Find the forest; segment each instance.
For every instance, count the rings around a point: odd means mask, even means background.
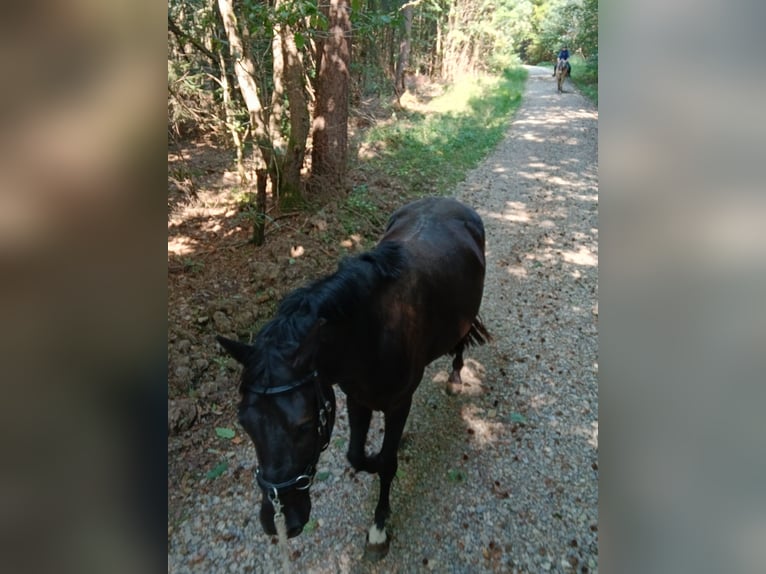
[[[583,70],[579,80],[597,78],[598,54],[598,3],[594,0],[334,0],[322,3],[311,0],[168,0],[168,133],[170,146],[202,138],[230,151],[240,184],[260,218],[252,240],[262,243],[267,209],[286,210],[348,192],[349,124],[371,99],[398,107],[409,86],[424,81],[448,85],[478,74],[498,75],[522,63],[552,65],[560,46],[566,45]],[[184,174],[170,168],[170,185],[184,184]]]
[[[597,3],[593,0],[417,0],[405,3],[386,0],[332,0],[327,4],[309,0],[171,0],[168,7],[168,373],[171,427],[178,431],[229,406],[228,380],[237,369],[222,356],[213,336],[222,333],[248,341],[271,316],[279,300],[290,290],[333,269],[340,258],[373,246],[393,209],[421,196],[446,194],[501,141],[522,98],[527,73],[521,64],[552,66],[559,48],[566,43],[572,55],[572,81],[583,91],[597,88],[598,50]],[[198,412],[194,401],[215,389],[212,412]]]

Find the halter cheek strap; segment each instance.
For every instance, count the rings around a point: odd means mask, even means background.
[[[257,394],[272,395],[287,392],[310,382],[314,382],[316,389],[318,426],[317,431],[321,440],[313,461],[306,468],[302,474],[283,482],[275,483],[266,480],[262,475],[260,467],[256,471],[255,475],[257,483],[267,492],[272,504],[278,501],[278,495],[293,489],[300,490],[308,490],[312,484],[320,454],[328,447],[335,417],[335,406],[334,397],[330,388],[330,396],[326,397],[317,371],[314,371],[307,376],[297,382],[276,387],[250,389]]]

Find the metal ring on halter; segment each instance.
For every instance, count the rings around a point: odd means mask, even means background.
[[[282,505],[279,499],[279,494],[277,490],[273,488],[269,490],[268,497],[272,504],[274,511],[275,525],[277,520],[282,514]]]
[[[272,483],[263,478],[260,471],[260,468],[256,470],[256,479],[259,485],[270,493],[273,491],[279,494],[287,491],[291,489],[301,490],[305,490],[309,489],[313,482],[314,474],[314,470],[313,465],[310,465],[303,474],[281,483]]]

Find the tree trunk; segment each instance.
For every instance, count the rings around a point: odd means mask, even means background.
[[[265,169],[258,169],[256,172],[256,202],[252,242],[257,246],[263,245],[265,238],[266,206],[266,191],[268,174]]]
[[[276,19],[271,40],[272,59],[273,63],[272,78],[273,86],[271,94],[271,107],[268,121],[272,147],[274,165],[271,171],[272,188],[277,191],[280,205],[282,202],[282,175],[286,143],[280,129],[284,122],[284,118],[287,112],[284,107],[285,92],[283,79],[284,73],[284,61],[282,48],[281,33],[284,26],[280,21]],[[284,0],[276,0],[274,7],[275,11],[279,9]]]
[[[296,197],[301,196],[301,172],[304,162],[306,150],[306,144],[310,128],[310,117],[308,107],[308,100],[303,81],[305,75],[303,65],[292,33],[288,31],[283,36],[285,59],[285,80],[290,109],[290,129],[283,173],[283,194]]]
[[[226,71],[227,67],[223,51],[219,49],[220,67],[222,71],[220,77],[220,81],[225,117],[225,124],[230,133],[237,155],[237,170],[240,184],[247,184],[247,177],[244,166],[243,156],[244,146],[244,142],[239,132],[239,127],[234,116],[234,106],[231,96],[231,90],[228,75]]]
[[[274,86],[279,85],[280,95],[282,99],[286,96],[289,109],[289,135],[286,142],[280,139],[281,170],[279,187],[281,204],[289,207],[302,200],[301,171],[305,158],[306,146],[310,125],[310,118],[308,108],[308,100],[304,86],[305,72],[300,52],[295,42],[294,30],[286,23],[276,24],[273,46],[274,54]],[[276,6],[278,6],[286,0],[278,0]],[[279,83],[276,81],[279,69]]]
[[[405,81],[405,77],[406,71],[409,66],[409,61],[411,45],[413,10],[413,4],[409,1],[402,9],[404,20],[404,37],[400,43],[395,75],[395,92],[399,100],[406,90]]]
[[[317,190],[330,191],[344,190],[347,158],[349,78],[350,52],[350,30],[349,9],[348,0],[331,0],[323,7],[329,23],[328,36],[321,43],[315,114],[313,124],[312,177],[312,187]]]
[[[272,165],[272,147],[269,133],[264,116],[264,111],[261,104],[255,79],[255,66],[249,55],[245,52],[233,6],[233,0],[218,0],[218,5],[229,44],[229,48],[234,64],[234,69],[242,95],[249,113],[252,133],[264,164],[271,169]]]

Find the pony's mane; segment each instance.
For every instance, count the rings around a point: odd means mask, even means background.
[[[349,257],[342,259],[336,272],[305,287],[297,290],[287,297],[280,306],[278,313],[291,313],[295,302],[315,301],[320,315],[329,320],[342,319],[352,315],[359,306],[368,300],[374,289],[382,283],[398,278],[403,268],[404,257],[401,244],[397,242],[383,242],[373,250],[354,257]]]
[[[381,242],[375,249],[354,257],[347,257],[341,260],[335,273],[315,281],[288,294],[279,304],[276,316],[260,330],[256,337],[255,345],[258,358],[250,377],[243,378],[241,392],[257,380],[259,386],[272,387],[271,375],[286,377],[285,369],[289,369],[289,362],[301,343],[320,317],[329,321],[340,320],[353,316],[360,307],[365,304],[379,285],[399,277],[404,267],[404,253],[400,242]]]

